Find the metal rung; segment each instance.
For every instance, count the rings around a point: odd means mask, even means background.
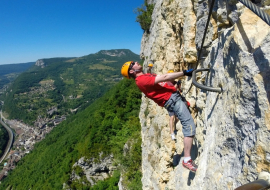
[[[208,71],[211,69],[205,68],[201,69],[198,69],[193,71],[192,76],[192,81],[193,85],[197,87],[198,88],[209,91],[221,93],[222,91],[222,89],[220,88],[211,87],[200,84],[196,81],[196,73],[199,72],[204,71]]]
[[[241,186],[235,189],[236,190],[265,190],[270,189],[270,187],[268,183],[269,182],[264,181],[266,180],[259,179],[261,180],[257,180],[247,184]]]

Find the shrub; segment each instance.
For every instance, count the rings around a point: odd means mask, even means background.
[[[154,4],[149,4],[148,5],[147,0],[145,0],[143,5],[142,5],[136,9],[135,8],[135,12],[137,15],[136,22],[139,22],[141,27],[144,31],[145,32],[150,33],[150,29],[149,31],[152,21],[152,15],[154,7]]]

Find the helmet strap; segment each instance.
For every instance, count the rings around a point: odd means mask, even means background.
[[[133,70],[135,74],[141,72],[141,70],[131,68],[133,69],[130,70]]]
[[[134,71],[131,75],[135,77],[133,78],[136,78],[136,74],[142,72],[141,70],[131,68],[133,69],[130,70]]]

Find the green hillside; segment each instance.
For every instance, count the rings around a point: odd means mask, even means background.
[[[118,50],[102,50],[97,53],[77,58],[62,58],[42,59],[44,68],[37,66],[32,67],[29,71],[23,73],[16,79],[6,95],[4,102],[3,110],[9,117],[9,119],[20,119],[27,123],[32,125],[37,118],[42,119],[50,126],[49,119],[67,115],[84,109],[92,103],[123,78],[120,73],[120,69],[123,63],[129,60],[139,60],[139,55],[135,54],[129,50],[120,49]]]
[[[33,189],[63,189],[63,183],[65,183],[72,189],[118,189],[117,184],[119,180],[119,170],[123,175],[123,181],[129,189],[141,189],[141,146],[140,125],[138,115],[141,102],[141,93],[136,86],[133,80],[127,80],[122,80],[103,96],[84,110],[70,117],[55,128],[48,134],[44,140],[36,144],[34,150],[17,163],[16,169],[11,172],[2,182],[0,189],[14,189],[18,190]],[[90,187],[89,182],[82,176],[81,181],[69,181],[72,169],[72,165],[80,158],[84,156],[88,158],[96,158],[96,162],[99,162],[99,155],[102,151],[104,157],[112,153],[115,159],[113,164],[119,168],[110,179],[98,182],[96,186]],[[128,153],[123,154],[123,147],[126,142],[132,142],[132,146]]]
[[[25,71],[30,68],[30,67],[34,65],[34,62],[28,62],[30,63],[26,63],[12,64],[0,65],[0,97],[3,92],[3,88],[7,85],[14,81],[17,76],[21,73]]]
[[[12,73],[21,73],[25,71],[29,68],[35,64],[35,62],[29,62],[27,63],[22,63],[14,64],[10,64],[0,65],[0,76],[2,76]]]

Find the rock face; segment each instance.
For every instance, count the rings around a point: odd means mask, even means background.
[[[228,189],[232,190],[246,183],[256,180],[261,172],[270,172],[270,64],[270,27],[252,12],[240,3],[236,4],[232,1],[216,0],[202,52],[204,59],[200,60],[197,68],[209,68],[210,72],[197,73],[197,81],[206,85],[216,87],[221,87],[223,92],[219,94],[214,92],[210,92],[191,86],[191,78],[186,77],[182,79],[183,93],[191,104],[191,111],[197,127],[196,134],[192,150],[192,157],[199,166],[196,174],[191,173],[182,167],[183,139],[180,122],[176,127],[178,131],[176,144],[170,139],[169,128],[169,117],[165,108],[159,107],[151,100],[143,96],[140,114],[140,119],[142,127],[142,155],[143,189],[170,189],[174,190],[181,189],[185,190],[192,189],[200,190],[213,189]],[[154,73],[159,74],[166,73],[170,69],[177,71],[189,68],[195,68],[206,22],[211,1],[199,0],[188,1],[180,0],[156,0],[147,2],[155,4],[150,33],[144,33],[141,44],[141,54],[144,58],[144,68],[147,68],[148,63],[154,63]],[[269,2],[261,0],[261,6],[267,6]]]
[[[125,55],[127,54],[123,51],[119,50],[108,50],[110,51],[104,50],[100,50],[102,51],[98,52],[105,55],[114,56],[120,57]]]
[[[40,67],[42,68],[46,67],[45,66],[44,60],[40,59],[36,61],[35,65]]]
[[[90,183],[92,186],[96,184],[97,181],[106,179],[107,178],[111,176],[116,167],[112,166],[112,163],[113,157],[111,154],[111,156],[103,158],[100,157],[100,163],[95,163],[94,159],[86,159],[83,157],[78,160],[73,166],[74,170],[72,172],[70,180],[72,181],[79,180],[85,176],[88,182],[87,183],[91,182]],[[76,166],[78,171],[79,169],[79,173],[76,173]]]

